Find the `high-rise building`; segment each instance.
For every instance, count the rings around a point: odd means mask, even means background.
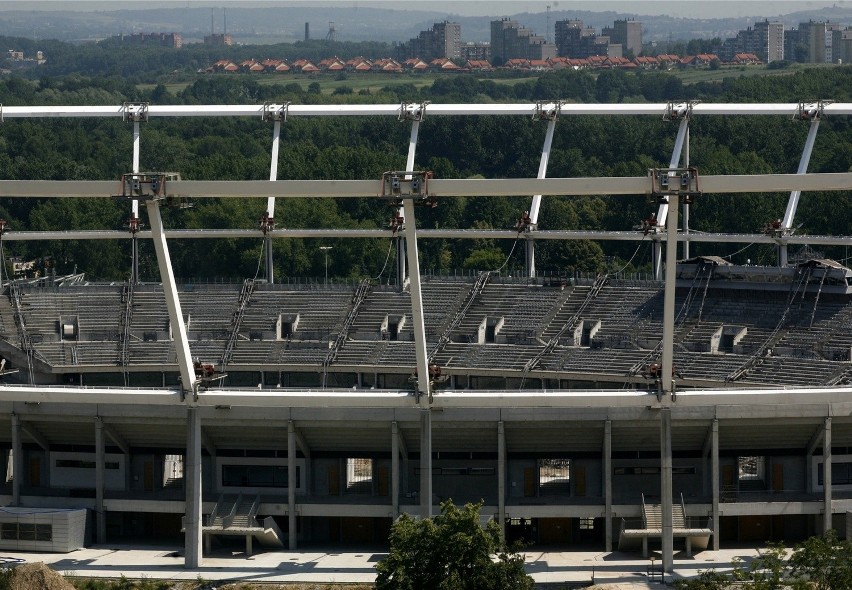
[[[586,58],[596,55],[609,56],[609,45],[610,37],[598,35],[593,28],[585,27],[582,21],[570,19],[555,22],[555,39],[559,56],[573,58]]]
[[[832,30],[832,54],[833,62],[838,63],[848,63],[852,61],[852,28],[846,27],[845,29]]]
[[[536,35],[530,30],[522,26],[516,21],[505,18],[501,20],[491,22],[491,45],[492,65],[501,66],[511,59],[530,59],[543,60],[555,57],[557,53],[555,44],[548,43],[544,37]]]
[[[800,23],[798,28],[799,36],[798,43],[801,47],[804,53],[802,61],[809,63],[824,63],[831,60],[830,51],[827,56],[826,50],[827,46],[826,37],[826,22],[819,22],[810,21],[808,22]]]
[[[747,51],[757,55],[766,63],[783,60],[785,58],[784,49],[784,32],[783,23],[779,22],[770,22],[766,20],[755,23],[753,31],[754,31],[755,43],[752,51]]]
[[[400,45],[397,49],[397,55],[399,59],[419,58],[427,61],[438,58],[462,59],[461,46],[460,23],[444,21],[439,23],[435,23],[429,30],[421,31],[418,37],[412,39],[407,43]]]
[[[642,51],[642,24],[632,19],[614,21],[613,27],[607,27],[602,30],[602,35],[610,37],[610,42],[614,44],[620,44],[625,52],[629,52],[637,57]]]

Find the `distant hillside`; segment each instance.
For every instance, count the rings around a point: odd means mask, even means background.
[[[309,23],[311,38],[324,40],[333,22],[337,40],[364,41],[405,42],[434,23],[448,18],[461,23],[463,41],[485,41],[490,39],[490,21],[505,15],[462,17],[426,10],[394,10],[355,6],[351,7],[288,7],[227,9],[227,30],[239,44],[291,43],[303,39],[305,23]],[[223,14],[220,9],[185,7],[90,12],[70,11],[36,11],[16,10],[0,11],[0,35],[71,41],[97,40],[123,33],[144,32],[180,32],[187,43],[199,41],[211,31],[212,25],[219,34],[223,29]],[[551,34],[556,20],[577,18],[598,29],[620,18],[635,18],[643,23],[646,40],[687,39],[731,36],[762,18],[754,17],[710,19],[639,15],[612,11],[603,12],[552,10],[549,15],[544,12],[515,14],[510,17],[539,34],[545,34],[549,22]],[[852,7],[833,7],[797,12],[778,17],[789,27],[811,19],[852,24]]]

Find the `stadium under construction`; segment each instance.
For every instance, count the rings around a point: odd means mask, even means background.
[[[832,528],[846,536],[852,488],[852,270],[830,259],[787,257],[791,244],[848,245],[848,236],[803,236],[793,231],[801,191],[851,191],[852,172],[806,173],[821,118],[852,115],[852,104],[821,102],[796,104],[487,104],[170,106],[127,104],[114,107],[2,107],[3,119],[57,117],[123,118],[132,126],[134,150],[121,182],[97,181],[0,180],[2,198],[68,197],[128,199],[131,230],[32,232],[0,228],[0,243],[45,239],[131,239],[135,261],[127,283],[91,284],[82,275],[5,280],[0,304],[0,444],[8,448],[0,547],[25,550],[69,550],[68,535],[86,536],[69,514],[83,512],[94,542],[184,537],[185,565],[194,569],[217,542],[290,548],[319,543],[383,544],[394,519],[402,513],[431,516],[443,500],[484,502],[482,515],[498,520],[507,537],[546,546],[645,550],[659,543],[667,572],[675,551],[772,540],[793,541]],[[406,170],[364,180],[276,180],[281,124],[297,116],[393,116],[411,127]],[[264,117],[273,129],[270,181],[181,180],[178,174],[140,171],[141,137],[149,117]],[[440,179],[414,168],[420,122],[425,116],[530,116],[548,125],[537,179]],[[554,129],[565,116],[664,116],[676,135],[670,165],[639,177],[545,178]],[[810,128],[797,174],[701,176],[688,164],[689,121],[703,115],[769,115],[805,120]],[[275,280],[271,241],[285,237],[387,238],[396,247],[396,283]],[[266,275],[236,285],[175,281],[168,246],[182,238],[254,237],[264,242]],[[652,244],[652,274],[541,276],[535,269],[535,243],[553,239],[646,240]],[[540,201],[554,195],[633,195],[660,203],[658,211],[638,232],[538,230]],[[487,271],[459,277],[422,274],[416,240],[436,237],[515,239],[526,249],[523,276]],[[744,235],[690,233],[687,208],[699,194],[791,191],[786,213],[764,233]],[[282,229],[274,224],[276,199],[383,197],[398,207],[391,229]],[[417,229],[415,205],[456,196],[532,195],[532,204],[513,230]],[[260,229],[164,230],[160,205],[183,198],[268,198]],[[778,266],[739,266],[717,256],[689,257],[689,242],[774,244]],[[153,240],[161,283],[141,282],[137,263],[139,240]],[[140,203],[147,212],[148,231],[140,228]]]

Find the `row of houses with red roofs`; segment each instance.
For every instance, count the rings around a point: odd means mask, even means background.
[[[345,60],[335,57],[327,58],[315,63],[306,59],[299,59],[288,62],[280,59],[248,60],[237,62],[221,59],[205,70],[210,73],[222,72],[229,73],[337,73],[384,72],[388,73],[440,71],[453,72],[490,71],[496,69],[543,71],[563,69],[663,69],[708,67],[714,63],[722,63],[716,54],[702,54],[682,57],[674,54],[663,54],[655,56],[642,56],[631,59],[621,57],[593,56],[586,58],[556,57],[544,60],[511,59],[501,66],[496,67],[486,60],[469,60],[461,65],[448,58],[438,58],[427,62],[416,57],[401,62],[391,58],[371,59],[360,57]],[[729,65],[749,65],[763,63],[756,55],[751,53],[737,53]]]

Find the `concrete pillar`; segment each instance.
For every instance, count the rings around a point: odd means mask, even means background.
[[[95,464],[96,469],[95,476],[95,502],[96,524],[96,543],[101,544],[106,543],[106,530],[104,500],[105,474],[105,446],[102,417],[95,417],[95,449],[96,453]]]
[[[431,410],[427,408],[421,411],[421,431],[420,468],[421,472],[420,485],[421,514],[423,518],[431,518],[432,514],[432,453]]]
[[[296,503],[296,491],[297,483],[296,472],[297,468],[296,463],[296,444],[295,427],[292,420],[288,422],[288,443],[287,448],[288,470],[288,547],[291,551],[297,549],[297,526]]]
[[[21,506],[20,496],[23,474],[23,455],[20,420],[14,412],[11,416],[12,442],[12,506]]]
[[[399,515],[400,478],[400,459],[398,423],[394,420],[391,425],[392,442],[391,475],[392,516],[395,520]]]
[[[671,408],[662,408],[660,412],[661,464],[661,499],[662,521],[662,563],[663,571],[667,573],[673,573],[673,505],[671,427]]]
[[[823,443],[823,470],[824,504],[823,535],[833,528],[832,517],[832,451],[831,447],[832,443],[832,418],[828,416],[825,420]]]
[[[603,485],[605,504],[605,552],[613,552],[613,517],[612,464],[612,444],[611,421],[606,419],[604,426],[603,455]]]
[[[712,424],[711,439],[711,470],[712,504],[713,550],[717,552],[720,548],[720,479],[719,448],[719,427],[718,420],[714,419]]]
[[[202,547],[202,453],[201,419],[200,410],[196,407],[187,407],[188,426],[186,459],[184,472],[186,500],[185,531],[185,569],[195,569],[201,566],[203,560]]]
[[[505,427],[503,421],[498,421],[497,425],[498,427],[497,431],[498,437],[497,441],[498,461],[498,522],[502,536],[505,538],[506,514],[506,491],[507,469],[506,444],[505,437]]]

